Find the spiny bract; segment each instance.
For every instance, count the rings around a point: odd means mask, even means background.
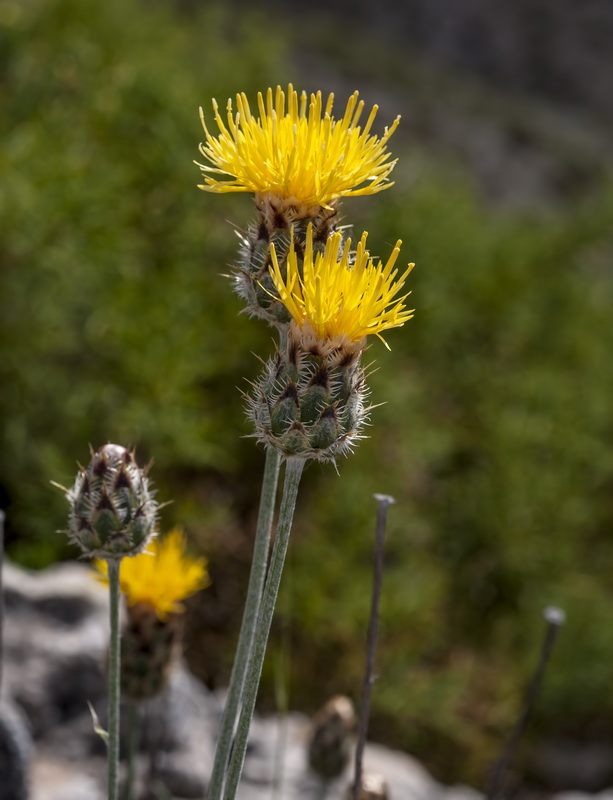
[[[287,347],[267,362],[262,376],[255,384],[249,403],[248,413],[255,426],[257,438],[264,444],[278,448],[287,457],[313,458],[322,461],[334,461],[338,455],[346,454],[363,437],[361,430],[367,419],[368,411],[364,404],[366,393],[364,370],[360,363],[362,344],[353,344],[345,336],[326,343],[313,335],[309,340],[293,321],[290,326]]]
[[[157,507],[145,473],[137,466],[132,452],[121,446],[108,443],[94,453],[87,469],[81,469],[72,488],[66,492],[71,507],[69,517],[69,536],[81,549],[85,556],[109,560],[135,555],[142,551],[154,535]]]

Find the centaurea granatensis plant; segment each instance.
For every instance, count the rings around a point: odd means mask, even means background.
[[[401,272],[395,267],[401,243],[397,242],[385,264],[370,257],[364,233],[354,249],[336,225],[339,203],[343,197],[373,194],[391,187],[389,176],[395,164],[387,150],[388,141],[398,124],[399,118],[380,137],[370,132],[378,110],[375,105],[361,126],[364,104],[354,92],[340,118],[333,117],[333,94],[324,103],[321,94],[298,94],[290,84],[286,94],[280,87],[258,96],[257,113],[253,112],[244,93],[236,96],[236,112],[229,100],[225,120],[213,100],[214,117],[219,133],[211,134],[201,111],[206,140],[199,146],[206,163],[199,164],[205,180],[200,188],[214,193],[249,192],[254,194],[257,217],[242,237],[234,284],[250,313],[279,329],[278,352],[267,362],[247,401],[255,436],[266,448],[266,460],[253,559],[244,615],[207,800],[234,800],[243,765],[247,740],[303,469],[308,460],[331,461],[350,451],[360,438],[369,412],[363,357],[368,337],[402,325],[414,315],[405,305],[407,294],[400,293],[413,264]],[[280,463],[285,462],[285,478],[274,545],[269,560],[269,549]]]

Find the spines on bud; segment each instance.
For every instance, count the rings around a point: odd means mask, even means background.
[[[249,401],[249,415],[255,427],[258,439],[267,445],[280,449],[285,455],[329,461],[349,451],[362,436],[361,430],[367,419],[368,410],[365,406],[366,387],[364,373],[360,358],[365,342],[353,343],[342,337],[325,342],[291,323],[286,347],[267,363]]]
[[[81,469],[72,488],[66,493],[71,507],[69,517],[69,534],[72,541],[79,545],[85,556],[94,558],[113,559],[136,555],[144,549],[147,543],[154,535],[157,506],[144,471],[137,466],[132,452],[118,445],[107,444],[93,454],[87,469]]]

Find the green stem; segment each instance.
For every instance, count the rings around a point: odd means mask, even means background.
[[[120,559],[108,559],[108,571],[110,606],[110,637],[109,660],[108,703],[108,800],[118,800],[119,732],[120,674],[120,658],[119,587]]]
[[[241,628],[216,750],[214,764],[208,792],[208,800],[221,800],[226,772],[231,753],[235,730],[243,694],[245,681],[257,626],[268,560],[269,547],[274,514],[281,457],[280,451],[275,448],[267,448],[253,556],[245,606]]]
[[[138,751],[140,727],[140,710],[137,702],[131,701],[128,707],[128,736],[129,740],[128,747],[127,772],[125,792],[126,800],[134,800],[134,784],[136,769],[136,762]]]
[[[286,465],[283,493],[276,535],[267,578],[264,590],[253,650],[245,683],[243,702],[238,724],[237,734],[228,770],[224,800],[234,800],[243,766],[247,744],[250,725],[254,710],[266,648],[285,559],[300,480],[305,463],[305,459],[289,458]]]

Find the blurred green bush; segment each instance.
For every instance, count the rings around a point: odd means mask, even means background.
[[[467,182],[420,163],[417,170],[401,172],[391,191],[344,205],[345,219],[369,230],[371,251],[386,256],[399,235],[404,239],[403,258],[418,262],[411,279],[416,318],[388,337],[392,353],[373,343],[378,369],[372,378],[373,434],[338,471],[314,464],[307,470],[272,649],[292,640],[291,705],[312,708],[340,690],[358,696],[363,659],[363,634],[368,612],[375,491],[391,493],[399,502],[391,511],[372,735],[407,746],[446,779],[479,779],[496,753],[515,712],[542,635],[541,609],[555,602],[569,613],[541,703],[535,729],[579,730],[596,716],[613,715],[610,687],[613,544],[612,353],[613,348],[612,195],[606,191],[563,212],[538,219],[498,215],[484,207]],[[222,583],[237,558],[245,569],[263,455],[249,440],[239,389],[259,371],[255,357],[271,351],[272,333],[242,314],[225,278],[236,245],[228,219],[244,225],[252,213],[249,197],[215,197],[197,191],[198,105],[291,79],[281,34],[268,26],[262,47],[263,20],[210,5],[188,19],[163,4],[116,0],[94,6],[73,0],[0,0],[0,81],[3,191],[0,197],[0,408],[1,430],[0,488],[8,505],[12,557],[33,568],[73,554],[56,530],[65,524],[65,499],[48,481],[72,482],[76,459],[88,460],[87,446],[112,441],[136,445],[141,463],[155,457],[154,477],[161,502],[174,497],[163,524],[181,522],[211,552],[218,604],[228,598],[217,658],[222,673],[230,658],[244,584],[227,593]]]
[[[223,98],[245,86],[250,92],[276,79],[279,48],[274,39],[263,49],[248,17],[237,20],[213,5],[193,19],[180,19],[163,4],[112,1],[92,8],[76,0],[3,2],[0,58],[3,192],[0,201],[0,256],[2,267],[2,385],[3,455],[0,480],[10,499],[10,524],[19,537],[12,544],[13,556],[35,567],[57,557],[64,543],[54,532],[64,515],[65,499],[48,485],[51,478],[70,483],[77,459],[88,459],[87,443],[97,446],[110,439],[137,445],[140,461],[155,457],[157,482],[178,487],[182,473],[210,469],[233,477],[242,462],[256,461],[252,446],[238,440],[245,430],[241,399],[235,385],[254,369],[251,351],[268,348],[271,335],[236,314],[240,308],[221,275],[232,258],[234,237],[227,218],[247,219],[252,210],[247,197],[225,203],[196,189],[200,173],[192,162],[202,133],[197,110],[216,94]]]
[[[372,251],[386,253],[398,232],[403,234],[405,254],[418,264],[412,276],[415,319],[388,337],[393,353],[377,348],[377,372],[372,376],[373,402],[387,401],[373,412],[372,436],[341,469],[341,478],[322,476],[305,499],[293,552],[292,611],[300,664],[313,657],[314,640],[320,668],[296,676],[296,693],[311,695],[325,679],[325,695],[342,679],[345,692],[357,686],[362,663],[356,650],[356,633],[366,623],[369,601],[366,590],[375,508],[372,490],[393,494],[400,502],[391,509],[384,594],[374,733],[397,736],[447,779],[481,780],[519,708],[522,692],[535,665],[544,630],[541,612],[549,604],[561,605],[568,615],[534,722],[534,732],[582,735],[598,720],[609,730],[612,645],[605,620],[613,613],[612,571],[613,474],[612,423],[613,274],[611,270],[613,198],[610,192],[552,219],[501,218],[487,211],[466,189],[431,177],[407,191],[393,188],[381,202],[372,202]],[[340,665],[333,673],[324,666],[340,652]]]

